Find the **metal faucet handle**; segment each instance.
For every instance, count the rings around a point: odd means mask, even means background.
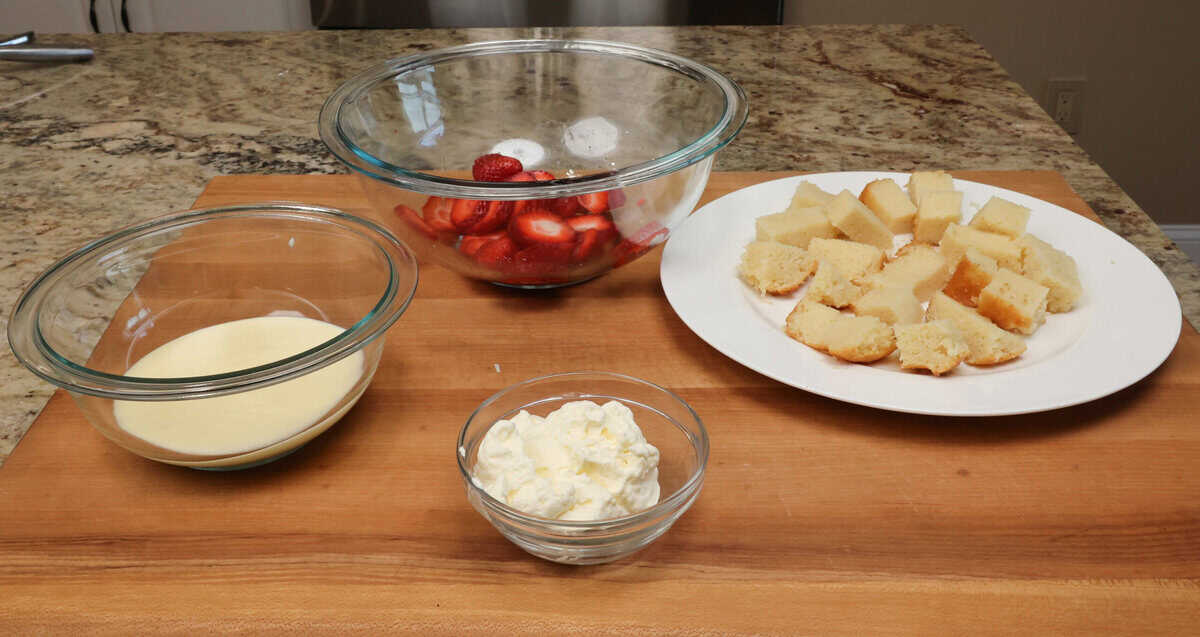
[[[31,30],[21,34],[0,41],[0,60],[23,61],[29,62],[86,61],[93,58],[95,52],[91,49],[82,48],[26,47],[22,46],[33,42],[36,34]]]

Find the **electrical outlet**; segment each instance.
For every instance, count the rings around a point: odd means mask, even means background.
[[[1045,107],[1051,116],[1068,134],[1075,135],[1079,134],[1081,130],[1083,107],[1086,79],[1081,77],[1071,78],[1052,78],[1048,80]]]

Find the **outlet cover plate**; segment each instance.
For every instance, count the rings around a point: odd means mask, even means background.
[[[1048,113],[1068,134],[1075,135],[1080,134],[1083,118],[1083,106],[1086,83],[1086,78],[1080,77],[1057,77],[1048,79],[1044,107]]]

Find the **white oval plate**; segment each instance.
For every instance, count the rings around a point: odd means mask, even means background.
[[[1007,189],[955,179],[954,187],[964,193],[964,224],[991,196],[999,196],[1032,210],[1027,230],[1075,258],[1085,294],[1070,313],[1049,315],[1045,324],[1027,340],[1027,352],[1012,362],[990,367],[962,366],[942,377],[900,370],[894,355],[873,365],[848,364],[792,340],[783,331],[784,320],[806,288],[788,297],[762,297],[737,278],[737,268],[744,246],[755,238],[755,217],[786,209],[799,181],[806,180],[831,193],[847,189],[856,194],[870,181],[890,177],[903,187],[909,173],[837,172],[778,179],[735,191],[698,209],[671,236],[664,249],[661,268],[662,287],[676,314],[702,339],[732,359],[764,375],[806,391],[855,404],[908,413],[954,416],[988,416],[1040,412],[1095,400],[1133,384],[1157,368],[1175,348],[1183,321],[1179,301],[1166,277],[1142,252],[1103,226],[1063,208]],[[905,244],[911,235],[897,235],[897,245]]]

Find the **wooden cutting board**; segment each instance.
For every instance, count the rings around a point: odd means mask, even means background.
[[[358,406],[331,431],[288,458],[255,470],[217,475],[144,461],[103,440],[64,393],[57,393],[0,472],[0,632],[372,632],[475,634],[626,630],[642,634],[732,632],[841,634],[944,633],[1090,634],[1195,632],[1200,621],[1200,338],[1186,322],[1177,349],[1158,371],[1131,388],[1087,405],[1031,416],[962,420],[897,414],[839,403],[774,382],[731,361],[693,335],[669,308],[658,280],[659,251],[588,284],[554,292],[522,293],[470,281],[434,265],[423,268],[417,298],[390,333],[378,375]],[[587,368],[616,370],[669,386],[692,404],[710,428],[712,451],[705,487],[697,503],[664,538],[631,558],[601,567],[565,567],[530,557],[502,538],[467,503],[454,460],[455,436],[477,403],[508,384],[543,373]],[[196,206],[287,198],[363,212],[368,204],[348,176],[244,176],[216,178]],[[1047,172],[962,172],[958,176],[1024,192],[1095,218],[1059,175]],[[714,173],[704,200],[788,173]]]

